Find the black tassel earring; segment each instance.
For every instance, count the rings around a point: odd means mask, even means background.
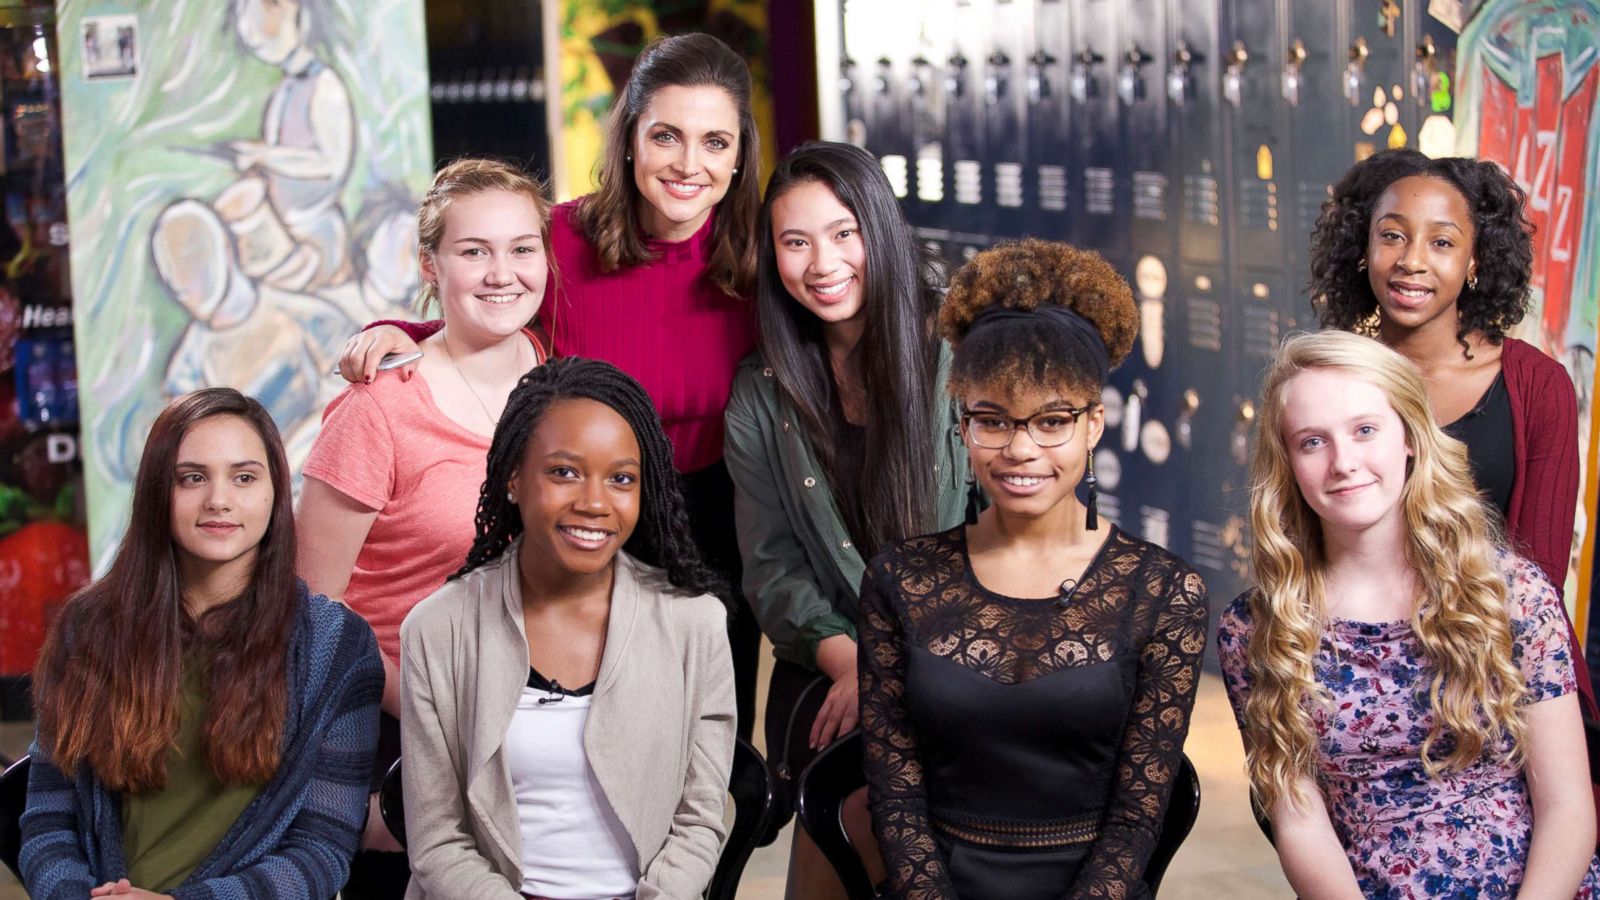
[[[965,523],[970,526],[978,523],[981,501],[981,492],[969,463],[968,471],[966,475],[967,493],[967,501],[965,515]]]
[[[1084,479],[1088,493],[1086,524],[1087,529],[1092,531],[1098,530],[1099,520],[1097,505],[1097,480],[1094,473],[1093,458],[1093,452],[1091,448],[1087,458],[1087,467]]]

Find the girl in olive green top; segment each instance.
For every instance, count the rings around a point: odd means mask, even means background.
[[[209,388],[176,400],[153,423],[135,481],[130,526],[107,574],[68,600],[51,626],[35,675],[36,736],[32,749],[19,864],[28,893],[37,900],[81,900],[90,896],[328,898],[342,887],[366,814],[366,776],[375,747],[383,670],[370,627],[346,607],[310,593],[294,576],[295,540],[288,465],[275,425],[259,403],[228,388]]]
[[[795,150],[779,164],[770,181],[763,216],[757,289],[761,348],[741,364],[727,409],[725,455],[736,489],[736,525],[744,563],[743,590],[777,655],[766,711],[767,747],[782,782],[789,789],[815,752],[855,727],[857,718],[855,614],[865,560],[891,541],[956,525],[963,516],[965,457],[944,385],[949,354],[931,330],[940,272],[924,255],[874,157],[848,144],[812,143]],[[842,888],[812,843],[797,828],[788,897],[836,896]],[[847,803],[846,823],[859,846],[871,851],[870,827],[863,802]]]

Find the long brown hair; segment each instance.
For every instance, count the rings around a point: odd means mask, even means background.
[[[211,771],[225,784],[259,784],[270,780],[278,767],[288,703],[288,650],[299,606],[294,564],[296,553],[289,468],[277,429],[262,404],[229,388],[206,388],[178,399],[158,416],[147,439],[135,482],[129,527],[107,573],[69,599],[50,628],[35,675],[34,688],[39,742],[55,765],[70,776],[85,764],[111,790],[136,794],[165,786],[165,761],[179,727],[179,690],[186,650],[200,646],[209,652],[209,715],[201,731],[202,749]],[[186,612],[171,525],[177,454],[185,434],[202,419],[234,415],[255,427],[266,449],[274,497],[270,521],[260,544],[250,583],[237,598],[208,610],[196,621]]]
[[[657,92],[665,87],[716,87],[726,92],[737,107],[740,127],[737,171],[726,195],[717,206],[706,276],[730,296],[748,296],[755,281],[756,241],[761,203],[759,177],[760,143],[751,107],[751,79],[747,64],[723,42],[705,33],[659,38],[642,51],[623,90],[614,103],[607,120],[596,190],[579,205],[574,214],[575,224],[596,251],[604,272],[650,263],[655,258],[638,223],[640,205],[646,202],[636,187],[629,148],[641,115]]]

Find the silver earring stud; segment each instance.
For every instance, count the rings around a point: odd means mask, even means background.
[[[506,496],[509,503],[516,504],[516,498],[512,492],[508,491]]]

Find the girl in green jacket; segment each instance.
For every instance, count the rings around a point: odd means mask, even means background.
[[[765,716],[768,753],[783,784],[792,791],[805,764],[821,749],[856,727],[858,712],[855,615],[865,560],[891,541],[959,524],[963,512],[965,457],[944,383],[949,353],[932,329],[943,273],[921,248],[875,158],[852,145],[822,142],[801,146],[780,162],[769,183],[762,219],[756,294],[761,336],[759,349],[740,365],[726,415],[726,457],[736,490],[736,518],[745,593],[777,656]],[[842,888],[812,842],[796,828],[788,897],[843,897]],[[846,803],[846,825],[877,879],[864,792]]]

